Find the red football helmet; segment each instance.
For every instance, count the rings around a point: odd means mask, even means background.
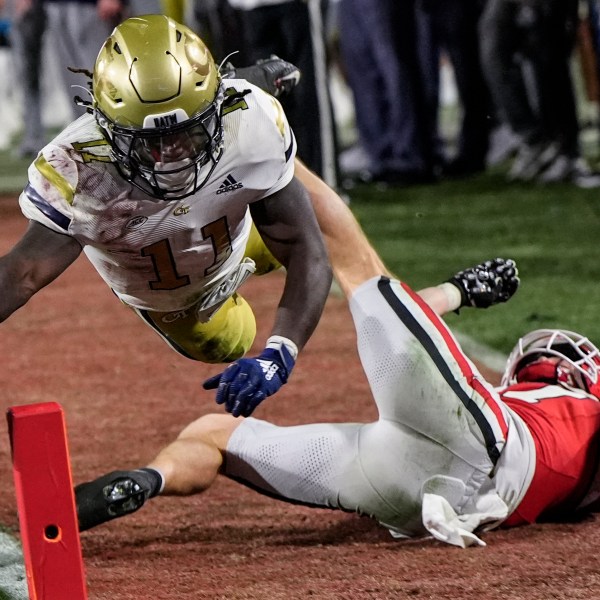
[[[500,385],[505,386],[524,381],[539,381],[561,385],[567,389],[582,390],[593,395],[600,400],[600,351],[589,339],[574,332],[556,329],[539,329],[531,332],[520,338],[508,357],[507,363]],[[558,363],[539,361],[543,357],[557,357],[561,359]]]

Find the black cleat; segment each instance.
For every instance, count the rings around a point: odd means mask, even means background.
[[[500,303],[508,301],[517,290],[520,283],[517,266],[514,260],[510,259],[496,258],[459,272],[448,280],[460,290],[461,296],[461,307],[471,306],[478,308],[485,308]]]
[[[108,521],[135,512],[140,509],[148,498],[156,495],[160,487],[161,479],[159,474],[155,471],[149,469],[145,470],[121,471],[112,472],[92,481],[81,484],[75,487],[75,494],[80,532],[84,531]]]

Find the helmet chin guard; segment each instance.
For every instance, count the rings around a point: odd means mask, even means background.
[[[519,339],[509,356],[501,382],[502,387],[523,381],[536,381],[556,384],[572,390],[582,390],[600,399],[600,350],[587,338],[572,331],[555,329],[542,329],[532,331]],[[537,362],[541,357],[561,359],[556,364],[546,365]]]
[[[180,199],[193,193],[204,185],[222,155],[223,143],[221,108],[224,96],[217,67],[203,41],[190,29],[163,15],[148,15],[128,19],[115,28],[98,55],[93,76],[93,107],[96,118],[111,144],[118,170],[125,179],[152,196],[166,200]]]

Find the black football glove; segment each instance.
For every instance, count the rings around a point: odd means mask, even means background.
[[[517,267],[515,261],[511,259],[496,258],[456,273],[448,282],[456,286],[461,294],[461,302],[460,307],[472,306],[478,308],[487,308],[496,304],[508,301],[517,290],[520,283]]]
[[[224,79],[237,78],[242,78],[259,87],[275,97],[280,97],[288,93],[298,84],[301,75],[299,70],[295,65],[284,60],[273,54],[270,58],[257,61],[254,65],[237,69],[230,63],[225,63],[221,68],[221,74]]]

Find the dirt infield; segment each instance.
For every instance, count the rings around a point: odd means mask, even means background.
[[[204,495],[187,499],[158,498],[137,514],[82,534],[90,600],[283,599],[385,599],[389,598],[506,600],[595,599],[600,597],[599,525],[594,518],[578,524],[542,525],[485,534],[488,547],[459,550],[431,540],[395,541],[373,521],[352,515],[279,503],[222,479]],[[201,381],[219,368],[194,363],[176,355],[130,311],[121,306],[82,256],[68,271],[0,327],[1,349],[0,387],[2,408],[31,402],[59,401],[65,410],[74,478],[76,483],[110,469],[142,466],[192,418],[217,409],[212,394],[201,390]],[[356,353],[353,330],[344,300],[331,296],[321,324],[300,358],[291,382],[259,408],[256,415],[282,424],[322,420],[364,420],[375,415]],[[242,294],[253,304],[259,323],[257,350],[266,338],[283,279],[276,274],[249,282]],[[18,526],[5,418],[0,430],[1,463],[0,522],[16,531]],[[0,199],[0,254],[4,253],[26,228],[14,200]]]

